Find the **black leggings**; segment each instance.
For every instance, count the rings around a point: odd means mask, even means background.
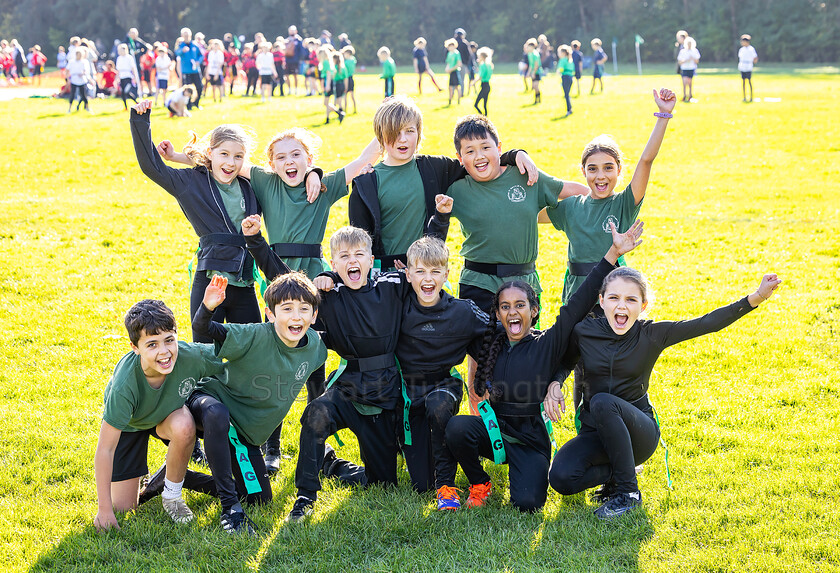
[[[570,495],[614,480],[618,493],[628,493],[638,491],[638,485],[635,473],[635,466],[647,460],[656,449],[661,434],[654,418],[651,408],[645,397],[638,403],[640,408],[612,394],[598,393],[591,398],[588,412],[581,410],[581,430],[579,435],[566,442],[555,455],[549,474],[550,485],[562,495]]]
[[[86,93],[87,85],[79,85],[71,84],[70,101],[70,108],[72,108],[72,104],[76,97],[76,94],[78,94],[80,99],[77,105],[77,110],[79,109],[82,103],[84,103],[86,109],[88,109],[88,101]]]
[[[325,385],[326,373],[324,364],[312,372],[306,382],[307,394],[307,403],[310,403],[324,393],[325,389]],[[280,450],[281,437],[283,422],[281,422],[266,442],[267,447]]]
[[[136,105],[137,99],[132,95],[128,95],[129,89],[132,85],[132,78],[120,78],[121,97],[125,107],[127,108],[127,99],[132,99]]]
[[[249,459],[262,491],[248,495],[242,471],[238,462],[234,446],[229,440],[230,416],[228,408],[214,397],[198,391],[192,394],[186,403],[196,423],[197,433],[204,438],[205,451],[223,510],[229,509],[242,499],[251,504],[271,502],[272,497],[271,486],[259,447],[246,442],[239,436],[240,442],[246,447]]]
[[[247,77],[246,96],[248,96],[251,89],[253,89],[253,93],[256,94],[256,89],[259,78],[259,73],[256,68],[252,68],[247,71],[246,75]]]
[[[212,320],[220,323],[224,322],[241,324],[262,322],[263,319],[253,286],[249,287],[241,287],[228,285],[224,302],[215,309],[212,316]],[[199,271],[195,273],[190,296],[190,307],[191,317],[194,317],[202,302],[205,290],[210,281],[205,271]],[[193,330],[193,342],[210,343],[214,342],[211,337],[202,335]]]
[[[524,444],[515,444],[503,439],[509,472],[510,492],[511,504],[522,512],[535,512],[544,506],[547,496],[549,459],[546,454]],[[459,415],[452,418],[446,427],[446,443],[465,473],[471,485],[481,484],[490,481],[490,477],[481,465],[480,456],[493,460],[492,445],[487,431],[481,418],[477,416]]]
[[[437,489],[444,485],[454,487],[458,463],[445,443],[445,432],[448,422],[457,412],[460,400],[447,390],[435,390],[426,396],[424,402],[417,407],[413,405],[408,416],[411,430],[412,445],[408,446],[403,444],[402,448],[412,485],[420,493],[427,491],[433,487]],[[404,434],[400,429],[401,442]]]
[[[573,76],[562,75],[562,85],[566,102],[567,112],[571,112],[572,109],[570,97],[570,93],[573,81]]]
[[[490,91],[490,82],[482,82],[480,90],[475,101],[474,106],[480,115],[481,114],[487,116],[487,104],[488,98]],[[481,110],[478,104],[483,100],[484,102],[484,111]]]
[[[182,85],[186,85],[193,84],[195,88],[195,99],[188,102],[187,108],[191,109],[199,106],[203,88],[202,74],[198,73],[184,73],[182,79]]]

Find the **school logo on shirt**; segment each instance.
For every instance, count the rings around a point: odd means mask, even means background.
[[[608,215],[603,222],[602,227],[605,233],[611,233],[610,226],[611,222],[618,230],[619,226],[619,222],[617,218],[613,215]]]
[[[241,209],[245,210],[246,206],[244,196],[243,196],[241,200],[240,205]]]
[[[511,202],[516,203],[523,202],[526,198],[526,192],[524,188],[519,185],[515,185],[508,190],[508,198]]]
[[[296,371],[295,378],[298,382],[305,377],[309,367],[309,362],[303,362]]]
[[[196,381],[192,377],[182,380],[179,386],[179,396],[182,398],[186,398],[192,393],[196,386]]]

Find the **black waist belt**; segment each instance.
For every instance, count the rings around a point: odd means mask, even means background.
[[[398,254],[396,255],[387,255],[376,259],[380,261],[380,268],[382,269],[395,268],[395,261],[398,260],[407,265],[407,254]]]
[[[497,416],[510,417],[532,417],[540,415],[540,407],[541,403],[523,403],[501,402],[492,402],[491,404],[493,409]]]
[[[199,244],[200,249],[213,245],[225,245],[246,248],[245,238],[242,234],[222,233],[211,233],[200,237]]]
[[[598,263],[576,263],[568,262],[568,267],[571,275],[585,277],[596,267]]]
[[[346,372],[363,372],[383,369],[396,366],[396,361],[393,353],[380,355],[352,360],[347,360]]]
[[[413,373],[403,372],[402,375],[407,384],[418,385],[433,385],[438,383],[447,378],[452,378],[451,370],[448,369],[435,372],[427,373]]]
[[[489,264],[481,263],[465,260],[464,266],[467,269],[485,274],[501,277],[516,276],[527,275],[535,271],[535,263],[533,262],[522,264]]]
[[[275,254],[282,258],[292,257],[307,258],[322,258],[322,248],[320,244],[275,243],[274,243],[269,246]]]
[[[627,401],[632,405],[640,410],[645,411],[652,410],[652,407],[649,401],[647,392],[643,396],[633,401]],[[584,400],[583,405],[583,409],[588,412],[590,412],[589,401]]]

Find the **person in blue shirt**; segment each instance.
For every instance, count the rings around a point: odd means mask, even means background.
[[[604,65],[609,58],[602,48],[602,43],[599,38],[595,38],[591,41],[591,45],[593,52],[593,83],[589,94],[594,94],[596,83],[600,84],[600,93],[603,93],[604,89],[603,81]]]
[[[572,60],[574,67],[574,73],[576,88],[576,96],[580,97],[580,80],[582,75],[583,53],[580,49],[581,45],[580,41],[575,40],[571,43],[572,51]]]
[[[194,101],[188,103],[187,108],[199,107],[202,90],[201,63],[203,59],[203,55],[198,45],[192,41],[192,33],[190,29],[185,27],[181,31],[182,44],[175,49],[176,55],[180,61],[182,77],[182,85],[194,85],[196,89],[196,96]]]

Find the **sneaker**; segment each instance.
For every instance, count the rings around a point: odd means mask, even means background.
[[[221,514],[220,521],[221,526],[224,531],[231,534],[243,534],[256,535],[256,527],[252,520],[242,511],[234,511],[232,508],[225,511]]]
[[[642,504],[640,491],[628,493],[618,493],[594,511],[594,515],[600,519],[604,520],[608,520],[616,518],[633,509],[640,506]]]
[[[194,519],[194,515],[181,496],[171,499],[163,499],[162,504],[165,511],[176,523],[188,523]]]
[[[194,445],[194,448],[191,455],[191,460],[198,464],[204,465],[208,465],[206,455],[204,450],[199,439],[197,438]]]
[[[278,472],[280,468],[281,458],[281,450],[274,447],[266,447],[264,458],[266,468],[268,475],[272,475]]]
[[[339,123],[341,124],[346,115],[344,111],[340,110],[339,111],[338,113],[339,117]]]
[[[326,476],[330,476],[330,471],[333,465],[337,459],[334,449],[331,445],[325,443],[325,453],[323,461],[321,468],[321,472]]]
[[[609,481],[598,488],[593,494],[593,500],[601,504],[606,503],[610,499],[617,494],[616,484],[612,481]]]
[[[460,508],[460,501],[457,488],[449,486],[443,486],[437,489],[437,510],[456,510]]]
[[[143,486],[139,493],[139,499],[138,503],[142,504],[162,493],[166,474],[166,465],[164,464],[153,474],[147,477]]]
[[[298,496],[290,512],[285,521],[288,523],[296,523],[303,520],[313,513],[315,500],[310,499],[304,496]]]
[[[481,484],[470,485],[469,492],[469,496],[465,504],[465,507],[480,507],[485,505],[487,499],[490,495],[492,491],[492,484],[489,480],[488,482]]]

